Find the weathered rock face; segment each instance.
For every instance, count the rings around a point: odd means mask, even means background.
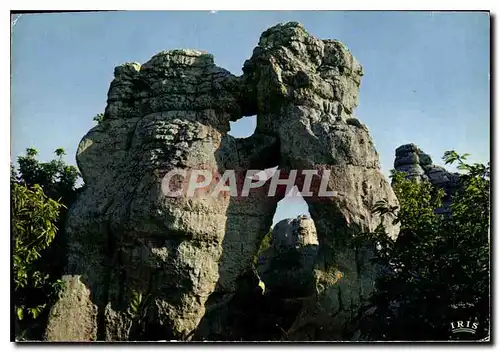
[[[398,171],[407,173],[407,177],[416,180],[426,180],[436,187],[441,188],[445,191],[445,196],[443,200],[443,207],[436,210],[439,213],[449,213],[451,204],[451,196],[459,189],[459,174],[450,172],[438,165],[434,165],[430,156],[426,154],[415,144],[411,143],[400,146],[396,149],[395,156],[394,168]]]
[[[398,235],[390,219],[381,219],[371,213],[372,204],[384,198],[394,205],[397,201],[390,186],[379,170],[378,156],[366,127],[352,115],[356,104],[362,68],[341,42],[313,38],[297,23],[276,26],[264,32],[252,56],[244,65],[242,77],[236,77],[215,65],[211,55],[196,50],[176,50],[159,53],[144,65],[128,64],[117,67],[110,87],[104,120],[83,138],[78,149],[77,160],[87,187],[69,212],[67,227],[69,245],[67,289],[52,310],[47,331],[47,340],[159,340],[199,338],[228,327],[210,320],[227,305],[238,290],[238,281],[247,271],[264,235],[270,226],[279,197],[266,197],[268,185],[252,190],[249,197],[230,196],[227,192],[213,198],[207,194],[216,186],[213,181],[197,197],[173,196],[165,189],[164,175],[173,170],[190,173],[195,169],[203,169],[220,176],[227,170],[263,169],[279,165],[281,169],[311,169],[324,174],[330,172],[328,188],[339,193],[336,197],[306,197],[317,232],[319,245],[311,275],[313,292],[307,297],[295,322],[284,338],[308,340],[339,340],[349,335],[348,326],[365,298],[372,292],[378,268],[369,263],[373,247],[358,244],[359,233],[373,230],[383,221],[390,236]],[[253,136],[241,140],[228,135],[230,121],[257,113],[257,129]],[[140,292],[142,299],[139,309],[130,307]]]
[[[318,250],[318,242],[315,225],[312,219],[305,216],[301,216],[294,219],[284,219],[277,223],[273,229],[271,246],[261,254],[259,258],[257,268],[260,279],[265,283],[266,294],[274,295],[282,297],[303,297],[311,294],[314,290],[313,266]]]
[[[100,309],[93,323],[99,339],[112,340],[136,339],[135,329],[143,333],[141,323],[147,326],[146,339],[183,339],[196,328],[205,311],[207,298],[216,291],[221,301],[229,300],[234,291],[236,278],[249,266],[263,235],[270,226],[276,205],[274,200],[249,198],[211,197],[168,197],[163,190],[162,176],[176,168],[185,170],[201,168],[220,175],[227,169],[263,168],[275,165],[276,161],[269,163],[263,155],[271,155],[275,138],[261,135],[243,141],[227,135],[229,121],[242,117],[238,101],[238,80],[226,71],[215,66],[210,55],[196,51],[171,51],[158,54],[143,66],[128,64],[115,69],[115,79],[111,84],[104,121],[88,133],[80,143],[77,159],[86,184],[86,190],[70,211],[68,225],[70,247],[68,271],[90,289],[92,295],[85,298]],[[69,321],[63,316],[52,317],[48,339],[82,339],[81,334],[62,336],[50,333],[58,326],[82,324],[81,320]],[[135,293],[141,293],[147,302],[140,323],[127,311]],[[54,310],[72,295],[70,289]],[[80,310],[76,303],[72,309]]]
[[[314,271],[316,293],[305,303],[301,313],[287,335],[288,339],[309,340],[332,340],[346,338],[349,334],[346,323],[354,317],[361,302],[372,292],[378,269],[369,263],[372,253],[372,248],[359,248],[356,239],[360,233],[374,230],[380,223],[381,219],[371,213],[371,207],[378,200],[385,198],[393,205],[397,204],[397,200],[390,186],[380,171],[379,158],[366,127],[353,116],[363,69],[344,45],[336,40],[319,40],[310,35],[298,23],[289,23],[271,28],[262,34],[258,45],[243,68],[246,85],[253,88],[252,92],[258,109],[257,132],[278,136],[280,147],[280,169],[313,169],[319,172],[330,171],[329,189],[337,192],[338,196],[325,199],[317,198],[305,198],[318,233],[319,249]],[[384,225],[391,236],[396,236],[398,229],[392,225],[391,219],[385,219]]]

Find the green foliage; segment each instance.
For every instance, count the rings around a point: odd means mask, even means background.
[[[61,157],[65,154],[64,149],[60,148],[56,149],[55,153],[58,157],[48,162],[39,162],[36,158],[38,153],[36,149],[32,148],[27,148],[25,156],[18,157],[18,169],[19,173],[16,175],[12,175],[12,165],[11,168],[11,181],[23,184],[28,187],[32,187],[37,184],[42,188],[46,195],[53,199],[57,200],[61,199],[64,204],[68,204],[72,201],[75,194],[76,184],[80,176],[78,169],[74,166],[65,164]]]
[[[133,340],[142,340],[147,334],[147,319],[148,313],[152,305],[153,300],[151,294],[142,295],[144,294],[135,290],[129,290],[131,298],[127,312],[131,319],[133,324],[131,331],[131,336]]]
[[[14,289],[16,294],[16,304],[17,317],[22,320],[26,312],[36,319],[47,303],[38,303],[28,302],[35,290],[43,301],[48,291],[52,291],[53,284],[49,279],[49,275],[39,270],[36,263],[41,257],[43,252],[53,241],[58,230],[56,224],[60,209],[65,206],[46,196],[39,185],[35,185],[32,189],[20,184],[12,184],[12,205],[11,210],[12,214],[13,266]],[[31,291],[28,295],[26,291]]]
[[[270,229],[266,235],[263,238],[258,251],[255,255],[253,259],[253,264],[256,265],[257,265],[259,256],[267,249],[271,246],[272,242],[272,229]]]
[[[372,339],[389,340],[444,340],[456,338],[484,338],[489,332],[489,268],[490,170],[489,165],[476,164],[470,165],[464,162],[468,154],[460,155],[450,150],[442,157],[447,164],[458,163],[458,169],[464,171],[460,176],[460,190],[452,197],[451,216],[437,215],[434,210],[440,207],[444,192],[435,188],[428,182],[416,182],[405,178],[404,174],[393,172],[393,188],[400,202],[399,209],[390,208],[382,202],[374,206],[374,212],[382,214],[393,213],[401,226],[399,238],[394,242],[387,237],[383,228],[379,228],[372,235],[380,247],[375,260],[387,268],[387,274],[377,282],[377,291],[372,298],[372,307],[376,308],[362,324],[362,331]],[[458,336],[451,334],[450,323],[458,320],[478,322],[480,326],[476,335]]]
[[[66,165],[62,159],[65,154],[63,148],[58,148],[55,152],[57,158],[48,162],[41,162],[37,160],[38,151],[33,148],[28,148],[25,155],[18,158],[18,167],[11,166],[11,215],[13,268],[14,304],[15,316],[17,320],[16,325],[19,329],[30,330],[27,334],[35,338],[39,338],[40,331],[34,332],[34,325],[39,329],[43,329],[40,319],[41,315],[45,314],[63,288],[63,282],[57,278],[61,276],[65,262],[64,223],[67,209],[76,196],[76,184],[80,174],[74,166]]]
[[[63,155],[67,155],[66,154],[63,148],[60,148],[56,149],[54,153],[57,155],[55,156],[62,157]]]
[[[104,114],[103,113],[99,113],[94,116],[93,120],[97,122],[97,124],[99,124],[103,121],[104,117]]]
[[[132,291],[132,298],[128,307],[127,311],[131,317],[137,320],[141,320],[145,318],[147,314],[147,310],[148,310],[150,306],[151,296],[146,294],[145,298],[141,292]]]
[[[139,314],[141,306],[142,300],[142,293],[134,292],[133,295],[133,297],[130,303],[130,305],[128,311],[130,315],[135,316]]]

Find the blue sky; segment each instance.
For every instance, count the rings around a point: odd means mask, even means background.
[[[113,68],[122,63],[132,61],[143,63],[159,51],[177,48],[194,48],[212,52],[217,64],[239,76],[244,60],[249,59],[262,31],[280,22],[299,21],[316,37],[337,39],[345,43],[365,69],[356,116],[367,125],[380,155],[383,172],[387,175],[392,166],[395,148],[404,143],[415,142],[439,164],[443,152],[450,149],[471,154],[470,161],[489,162],[490,128],[489,72],[490,68],[489,31],[488,13],[440,12],[399,12],[287,11],[271,12],[249,11],[227,12],[111,12],[23,15],[16,23],[12,33],[11,154],[14,159],[32,145],[38,149],[42,160],[49,160],[55,148],[62,147],[67,151],[67,162],[74,164],[77,145],[85,133],[94,125],[93,116],[104,111],[107,91],[113,76]],[[305,203],[294,199],[280,205],[275,220],[308,212]],[[251,135],[255,126],[254,118],[246,118],[232,125],[231,134],[238,137]]]

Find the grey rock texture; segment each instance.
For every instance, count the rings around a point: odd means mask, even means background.
[[[164,191],[163,177],[170,170],[188,171],[202,168],[218,176],[229,170],[265,169],[279,165],[280,170],[313,169],[320,175],[329,172],[328,189],[338,192],[335,197],[305,197],[317,231],[318,247],[311,274],[312,289],[301,305],[300,312],[282,338],[293,340],[338,340],[346,337],[359,308],[374,288],[374,281],[381,271],[370,262],[374,244],[360,244],[357,237],[383,223],[391,237],[396,238],[398,231],[390,218],[381,218],[371,213],[372,204],[384,198],[393,206],[398,202],[389,184],[380,171],[379,158],[367,129],[354,115],[363,68],[340,41],[315,39],[297,22],[274,26],[263,33],[250,59],[245,62],[242,77],[237,77],[216,66],[210,54],[194,50],[176,50],[160,52],[143,65],[130,63],[117,67],[109,90],[104,119],[81,140],[77,154],[77,161],[87,186],[69,211],[67,226],[69,248],[66,290],[51,311],[47,340],[176,340],[203,339],[207,336],[223,336],[223,330],[231,327],[223,317],[243,283],[253,281],[244,278],[263,237],[270,227],[277,203],[282,196],[266,197],[268,184],[251,192],[249,197],[222,195],[216,198],[205,195],[215,186],[213,182],[197,197],[172,197]],[[243,140],[228,135],[230,121],[257,114],[257,127],[254,135]],[[139,311],[131,311],[131,303],[139,292],[143,296]],[[59,314],[70,306],[71,314]]]
[[[66,285],[66,293],[51,311],[51,318],[46,329],[46,336],[53,341],[78,341],[82,342],[95,340],[97,336],[97,327],[95,323],[97,316],[97,308],[88,298],[90,295],[89,288],[85,286],[77,276],[64,276],[63,279]],[[71,324],[72,321],[79,322],[76,324]]]
[[[161,52],[144,65],[126,64],[115,69],[115,78],[110,87],[104,121],[89,132],[80,143],[77,158],[86,186],[82,195],[70,210],[67,228],[70,238],[68,276],[89,288],[91,295],[81,298],[99,310],[93,322],[99,340],[127,340],[140,338],[142,323],[148,327],[144,339],[186,339],[209,308],[205,302],[215,291],[221,302],[229,300],[236,289],[235,280],[249,266],[262,238],[271,223],[276,204],[275,200],[262,197],[257,201],[259,189],[247,197],[168,197],[162,190],[162,179],[166,172],[176,168],[187,170],[201,168],[220,175],[227,169],[244,170],[248,168],[259,169],[275,165],[264,156],[272,154],[275,138],[262,135],[243,140],[228,136],[229,121],[242,117],[238,101],[238,80],[228,72],[215,66],[211,55],[191,50]],[[59,340],[62,326],[73,325],[76,335],[69,332],[63,339],[80,339],[78,329],[91,318],[68,320],[63,316],[51,319],[52,329],[48,333],[48,340]],[[148,301],[141,324],[133,319],[128,309],[135,293],[141,293]],[[54,308],[54,313],[73,293],[71,287]]]
[[[306,216],[300,216],[294,219],[284,219],[277,223],[273,229],[272,236],[271,246],[260,255],[258,262],[257,269],[260,279],[265,283],[266,294],[276,295],[282,297],[300,297],[310,295],[314,289],[313,267],[319,245],[314,221],[310,218]]]
[[[436,187],[441,188],[445,191],[445,196],[443,200],[443,206],[435,212],[446,214],[450,213],[451,199],[452,195],[459,189],[459,174],[450,172],[443,167],[433,164],[431,157],[420,149],[417,145],[411,143],[399,146],[396,150],[394,165],[395,170],[407,173],[407,177],[419,181],[427,180]]]
[[[329,189],[339,193],[336,197],[311,197],[305,198],[317,230],[319,245],[314,271],[316,292],[305,301],[296,321],[286,334],[289,340],[340,340],[349,335],[348,324],[356,315],[358,308],[374,288],[374,281],[380,270],[369,262],[373,254],[373,248],[360,247],[357,240],[359,233],[372,231],[383,221],[390,236],[397,237],[398,230],[389,218],[381,219],[371,213],[372,205],[385,197],[391,205],[397,205],[397,200],[389,184],[380,171],[379,158],[367,128],[353,116],[363,71],[361,66],[341,42],[334,40],[320,40],[312,36],[297,22],[274,26],[263,33],[250,59],[245,62],[243,69],[246,86],[251,87],[257,109],[257,132],[274,135],[278,138],[280,146],[280,169],[313,169],[321,173],[330,170]]]

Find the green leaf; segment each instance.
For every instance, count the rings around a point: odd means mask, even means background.
[[[17,307],[17,316],[19,320],[23,320],[24,316],[23,308],[19,307]]]

